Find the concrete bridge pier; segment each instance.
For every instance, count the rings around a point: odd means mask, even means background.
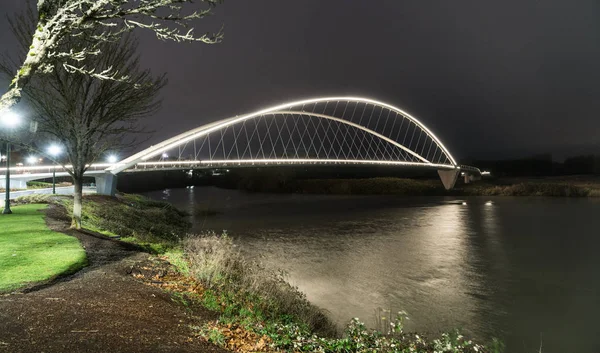
[[[453,189],[460,173],[460,169],[455,169],[451,170],[438,170],[438,174],[446,190],[450,190]]]
[[[473,180],[473,176],[467,173],[465,173],[464,176],[464,183],[467,184],[471,183]]]
[[[96,186],[96,190],[97,194],[102,195],[115,196],[117,183],[117,175],[107,172],[102,175],[95,176]]]
[[[481,180],[481,176],[479,175],[473,174],[466,172],[464,174],[464,183],[467,184],[471,183],[475,181]]]

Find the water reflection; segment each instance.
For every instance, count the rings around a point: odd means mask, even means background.
[[[200,204],[224,212],[214,217],[198,217],[195,221],[195,231],[228,229],[243,244],[242,248],[268,265],[287,270],[291,279],[314,303],[329,310],[336,321],[344,322],[357,315],[372,324],[376,307],[407,310],[411,318],[407,323],[408,330],[435,332],[460,327],[476,338],[486,341],[495,335],[506,340],[508,353],[537,351],[542,336],[545,353],[600,352],[600,325],[595,324],[600,313],[600,289],[600,258],[596,254],[600,241],[596,231],[600,228],[600,200],[574,200],[531,198],[470,198],[466,199],[363,197],[246,194],[235,191],[210,188],[197,188],[193,190],[171,190],[170,194],[150,193],[151,197],[166,199],[191,211]]]

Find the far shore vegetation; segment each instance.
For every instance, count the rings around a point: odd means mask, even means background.
[[[538,196],[561,197],[600,197],[600,178],[585,177],[587,178],[568,177],[485,179],[466,184],[459,180],[453,190],[445,190],[439,179],[431,178],[420,179],[416,178],[383,177],[361,178],[334,178],[322,179],[318,178],[300,179],[282,177],[276,174],[264,173],[242,177],[235,183],[238,189],[250,192],[261,192],[317,194],[360,195],[390,195],[413,196]]]
[[[336,327],[323,311],[310,303],[303,293],[286,281],[285,274],[275,269],[268,269],[243,257],[231,238],[225,234],[189,235],[188,215],[165,202],[155,201],[136,195],[121,194],[116,197],[84,196],[83,223],[86,228],[116,238],[137,244],[154,255],[157,261],[168,262],[173,274],[160,278],[161,288],[169,291],[174,299],[184,305],[200,304],[218,313],[218,319],[193,329],[203,338],[234,352],[450,352],[466,353],[502,351],[502,342],[495,340],[486,346],[473,342],[456,331],[427,336],[416,333],[405,332],[403,325],[406,313],[381,310],[377,321],[382,325],[376,329],[368,329],[358,317],[342,328]],[[18,206],[14,208],[26,207],[39,208],[38,203],[50,203],[62,208],[67,220],[72,200],[69,196],[31,195],[16,200],[18,204],[36,203],[31,206]],[[148,280],[148,285],[156,285],[156,280]]]
[[[9,216],[3,216],[0,220],[2,229],[0,233],[0,293],[10,291],[18,288],[53,279],[59,276],[75,272],[86,265],[86,256],[84,250],[76,238],[50,230],[44,220],[44,215],[40,210],[46,208],[46,204],[33,204],[16,206],[12,208],[13,214]]]

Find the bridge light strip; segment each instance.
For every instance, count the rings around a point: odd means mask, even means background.
[[[36,166],[28,166],[10,167],[11,171],[23,172],[43,170],[50,170],[50,171],[54,169],[58,170],[67,169],[71,169],[73,165],[65,165],[64,167],[61,165],[40,165]],[[85,166],[91,168],[104,168],[113,166],[115,164],[105,163],[95,164]]]
[[[141,162],[135,165],[140,166],[151,166],[156,165],[154,166],[175,165],[190,165],[201,164],[202,162],[198,160],[190,161],[179,161],[173,160],[175,161],[166,161],[146,162]]]
[[[153,157],[192,140],[231,125],[276,111],[283,110],[291,107],[328,101],[344,101],[361,102],[380,106],[392,110],[401,114],[412,121],[429,135],[445,153],[455,168],[457,164],[455,160],[437,136],[415,117],[400,109],[391,105],[367,98],[353,97],[325,97],[321,98],[311,99],[284,104],[266,109],[239,117],[230,118],[211,123],[186,132],[173,137],[119,162],[106,170],[111,172],[117,173],[130,167],[142,161],[145,161]]]
[[[138,166],[189,166],[215,167],[248,166],[291,165],[316,165],[331,164],[360,165],[410,166],[411,167],[421,167],[451,170],[460,168],[445,164],[428,164],[416,162],[394,161],[370,160],[321,159],[250,159],[248,160],[204,160],[182,161],[168,161],[142,162],[135,165]],[[32,179],[52,176],[50,172],[45,173],[31,174],[16,174],[12,176],[16,179]],[[98,174],[104,174],[106,170],[89,170],[85,174],[90,176]],[[29,170],[33,168],[17,167],[15,168],[9,168],[14,171]],[[110,164],[92,164],[90,168],[98,167],[99,168],[111,165]],[[53,165],[36,167],[36,169],[44,169],[51,170]],[[60,174],[68,175],[67,171]],[[5,178],[5,175],[0,175],[0,178]],[[57,169],[62,167],[57,165]]]
[[[226,165],[261,164],[275,164],[279,165],[294,164],[350,164],[373,165],[396,165],[422,167],[433,167],[441,169],[454,169],[457,167],[445,164],[438,164],[428,163],[428,164],[416,162],[394,161],[370,160],[357,160],[335,159],[250,159],[248,160],[204,160],[200,161],[201,164],[206,165],[217,164],[222,165]]]
[[[135,165],[140,166],[166,166],[189,165],[203,165],[220,164],[224,165],[247,164],[369,164],[392,165],[398,165],[426,167],[432,167],[448,169],[456,169],[453,166],[445,164],[422,163],[416,162],[394,161],[370,160],[357,160],[335,159],[246,159],[240,160],[205,160],[183,161],[169,161],[141,162]]]

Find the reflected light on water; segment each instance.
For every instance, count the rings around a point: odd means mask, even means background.
[[[328,309],[336,320],[342,324],[357,316],[368,324],[374,324],[374,311],[379,307],[394,311],[407,310],[412,319],[406,323],[408,330],[435,331],[464,326],[471,320],[469,316],[476,312],[472,306],[471,298],[465,292],[465,286],[479,286],[467,275],[469,254],[465,217],[470,210],[457,204],[420,207],[405,207],[389,209],[375,217],[370,213],[358,214],[351,220],[330,218],[326,223],[301,228],[270,230],[260,236],[259,246],[265,256],[263,260],[273,266],[280,266],[284,263],[292,282],[307,294],[308,299],[320,306]],[[257,245],[257,237],[253,237],[246,248]],[[456,308],[462,308],[464,314],[456,315]],[[331,242],[333,236],[337,241]]]
[[[327,310],[332,318],[342,325],[355,315],[372,326],[376,308],[408,311],[410,320],[406,322],[406,331],[418,331],[434,336],[439,332],[460,328],[468,337],[486,343],[493,337],[504,339],[510,353],[528,353],[536,350],[543,332],[544,353],[572,352],[576,341],[578,352],[600,352],[597,319],[600,315],[600,306],[597,295],[600,291],[600,259],[597,255],[600,239],[596,233],[600,226],[600,201],[587,199],[507,198],[399,198],[381,197],[250,194],[212,188],[198,188],[194,190],[173,191],[169,200],[190,208],[207,206],[224,212],[214,217],[197,217],[193,218],[195,231],[228,229],[243,250],[268,266],[286,270],[292,283],[298,285],[310,301]],[[157,191],[152,197],[160,199],[166,196]]]

